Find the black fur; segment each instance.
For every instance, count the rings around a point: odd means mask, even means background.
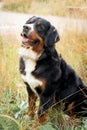
[[[23,58],[21,56],[20,61],[20,68],[19,66],[20,73],[25,75],[26,74],[25,69],[25,64]]]
[[[40,78],[42,78],[46,80],[46,87],[45,89],[40,96],[40,106],[42,106],[43,105],[43,111],[44,111],[50,107],[55,103],[59,102],[59,105],[61,100],[62,102],[62,99],[65,104],[65,110],[63,111],[66,111],[69,104],[72,104],[70,103],[74,102],[73,110],[72,111],[78,116],[82,114],[78,112],[80,112],[82,111],[82,107],[84,106],[87,107],[84,101],[87,97],[85,97],[84,93],[87,94],[87,88],[83,83],[81,79],[80,79],[72,68],[58,55],[55,49],[54,48],[52,52],[51,50],[51,56],[49,56],[45,54],[47,52],[42,52],[44,53],[40,58],[40,59],[37,63],[36,69],[32,73],[35,77]],[[42,109],[40,110],[39,111],[39,116],[42,112]],[[46,55],[44,59],[43,56],[43,55]],[[79,90],[82,89],[82,91]],[[55,98],[55,102],[54,100]],[[46,103],[47,101],[47,105]],[[42,104],[46,104],[44,105]],[[87,116],[87,113],[86,114]]]

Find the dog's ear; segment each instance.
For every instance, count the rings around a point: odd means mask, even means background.
[[[54,45],[54,44],[60,40],[59,35],[57,31],[54,26],[51,26],[47,33],[46,37],[45,38],[45,42],[44,43],[47,48],[49,46],[50,47]]]

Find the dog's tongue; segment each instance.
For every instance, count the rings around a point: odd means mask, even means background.
[[[23,37],[22,40],[22,42],[28,42],[30,40],[27,38]]]

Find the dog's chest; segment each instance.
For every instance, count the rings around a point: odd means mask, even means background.
[[[34,60],[30,59],[23,59],[24,61],[25,66],[25,70],[23,71],[25,71],[25,75],[21,74],[21,76],[25,83],[26,81],[30,86],[31,89],[36,93],[36,92],[35,88],[42,85],[42,82],[34,77],[32,74],[32,71],[34,71],[36,64],[36,62]]]

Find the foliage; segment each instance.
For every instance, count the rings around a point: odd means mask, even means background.
[[[3,115],[0,114],[0,130],[13,130],[11,129],[16,130],[22,130],[20,126],[17,121],[13,118],[9,116]]]
[[[12,0],[4,0],[4,4],[5,3],[3,7],[5,10],[10,10],[18,12],[27,12],[27,10],[29,10],[32,0],[28,0],[22,1],[24,0],[16,0],[18,1]]]
[[[87,3],[85,0],[77,0],[79,1],[73,0],[67,0],[69,1],[65,0],[24,0],[26,1],[20,0],[3,0],[4,2],[4,4],[3,9],[6,10],[14,11],[18,12],[22,12],[36,14],[43,14],[50,15],[48,14],[53,15],[68,16],[70,15],[71,17],[71,12],[70,14],[69,9],[68,7],[72,6],[76,7],[80,6],[78,7],[85,7],[85,6]],[[77,12],[79,11],[75,12],[74,15],[73,13],[74,17],[87,17],[87,13],[86,13],[87,11],[80,11],[80,13]]]
[[[20,42],[16,39],[14,38],[17,36],[9,34],[8,35],[3,37],[1,35],[0,38],[0,92],[1,90],[0,99],[0,114],[6,115],[17,121],[23,129],[24,130],[32,130],[30,129],[39,130],[85,130],[87,129],[87,118],[78,119],[74,119],[66,117],[62,111],[63,107],[63,104],[60,109],[59,107],[58,110],[52,109],[49,112],[49,121],[44,125],[39,124],[36,117],[32,120],[30,119],[26,116],[28,104],[27,103],[27,95],[25,87],[23,87],[24,85],[20,78],[18,67],[18,59],[19,59],[17,50],[18,50]],[[62,56],[66,59],[68,63],[72,65],[79,75],[87,82],[86,80],[87,76],[86,74],[87,68],[87,51],[86,53],[87,47],[87,36],[85,32],[81,33],[79,32],[75,32],[68,30],[69,31],[66,30],[67,33],[63,35],[59,44],[56,44],[57,51],[60,53],[61,51]],[[86,110],[87,112],[87,109],[84,108],[84,112]],[[2,126],[2,125],[0,126],[1,128]]]
[[[70,29],[66,29],[65,32],[67,33],[62,36],[59,44],[56,44],[56,49],[57,47],[58,52],[60,52],[62,56],[75,70],[82,79],[87,83],[87,51],[86,53],[87,45],[87,34],[84,30],[81,32],[78,31],[78,28],[76,28],[76,31],[70,31]]]

